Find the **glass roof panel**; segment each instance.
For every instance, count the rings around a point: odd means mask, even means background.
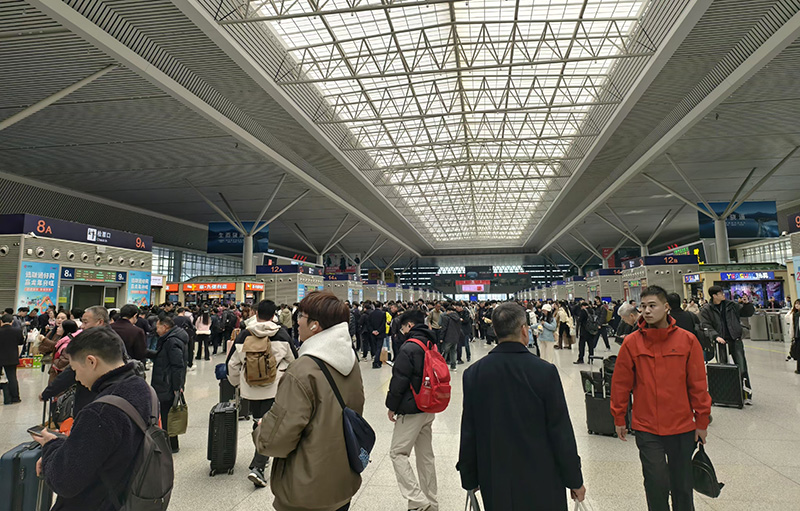
[[[416,0],[251,0],[253,15],[271,18],[265,22],[279,35],[295,62],[283,82],[314,84],[331,107],[328,115],[316,122],[335,125],[350,131],[369,160],[359,159],[362,171],[433,245],[517,240],[521,243],[569,177],[566,161],[581,159],[574,142],[600,135],[588,120],[594,108],[615,104],[619,95],[610,80],[615,63],[622,59],[648,56],[629,41],[648,0],[431,0],[424,5]]]

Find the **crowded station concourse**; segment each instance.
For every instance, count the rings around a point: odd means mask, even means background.
[[[800,4],[792,0],[350,0],[4,0],[0,2],[0,478],[0,510],[356,510],[623,511],[796,509],[800,500],[800,144],[796,90]]]

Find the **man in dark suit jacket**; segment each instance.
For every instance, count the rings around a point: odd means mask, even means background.
[[[508,302],[495,307],[492,316],[493,326],[500,344],[484,358],[467,369],[463,378],[464,406],[462,417],[459,461],[457,467],[461,475],[462,487],[467,490],[480,488],[486,511],[554,511],[567,509],[566,488],[570,489],[573,500],[584,501],[585,495],[580,460],[563,390],[556,367],[529,352],[526,312],[519,304]]]
[[[385,336],[386,320],[386,314],[383,310],[380,302],[375,302],[375,309],[371,311],[367,319],[367,327],[371,343],[371,349],[374,355],[372,369],[379,369],[383,366],[380,360],[380,356],[383,344],[383,340]]]
[[[132,304],[126,304],[120,310],[120,318],[111,325],[111,329],[115,331],[123,341],[128,354],[133,359],[144,362],[147,358],[147,346],[145,332],[134,324],[137,320],[138,314],[138,308]]]
[[[19,346],[23,345],[25,340],[21,328],[12,325],[14,319],[12,315],[8,314],[4,314],[0,320],[0,365],[9,382],[4,389],[4,404],[12,404],[21,402],[16,374],[17,366],[19,362]]]

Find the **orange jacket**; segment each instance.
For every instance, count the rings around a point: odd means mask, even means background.
[[[625,337],[614,368],[611,391],[611,411],[616,425],[623,427],[631,390],[633,393],[632,428],[661,436],[680,434],[699,429],[708,429],[711,399],[708,393],[703,353],[700,343],[694,335],[676,326],[673,318],[668,315],[669,327],[665,329],[648,328],[643,318],[639,319],[639,329]]]

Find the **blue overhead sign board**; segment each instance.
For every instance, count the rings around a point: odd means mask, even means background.
[[[721,281],[750,281],[773,280],[775,279],[775,275],[773,271],[765,271],[761,272],[725,272],[720,274]]]
[[[244,237],[234,226],[227,222],[209,222],[208,228],[207,253],[223,253],[242,254],[244,246]],[[269,233],[269,225],[254,235],[253,240],[253,245],[254,253],[264,253],[268,252]],[[243,222],[244,229],[248,232],[253,228],[254,222]]]
[[[776,201],[754,201],[752,202],[745,202],[738,206],[725,220],[729,238],[770,238],[779,236]],[[698,211],[699,233],[701,238],[714,238],[714,220]],[[719,202],[713,202],[709,204],[717,216],[722,215],[729,203]],[[701,209],[706,207],[702,204],[697,204]]]
[[[150,252],[152,249],[153,237],[91,225],[89,225],[26,214],[12,214],[10,215],[0,215],[0,234],[34,234],[39,237],[66,240]]]

